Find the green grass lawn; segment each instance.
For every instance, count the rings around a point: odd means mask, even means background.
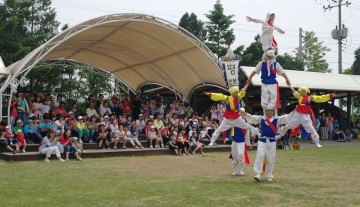
[[[360,148],[356,147],[307,149],[297,151],[277,151],[277,158],[274,171],[274,178],[272,182],[265,181],[255,182],[253,178],[252,164],[245,167],[245,176],[231,176],[232,170],[228,157],[230,153],[210,153],[203,155],[193,155],[185,157],[165,156],[147,156],[141,157],[86,159],[82,162],[72,161],[65,163],[58,163],[54,158],[52,163],[34,162],[6,162],[0,161],[1,175],[1,181],[0,206],[360,206]],[[256,151],[251,151],[249,155],[252,163],[254,162]]]

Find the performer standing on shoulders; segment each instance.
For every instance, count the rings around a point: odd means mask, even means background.
[[[253,177],[257,181],[261,181],[261,174],[263,170],[263,163],[265,168],[265,172],[264,173],[268,181],[272,181],[273,177],[272,173],[274,166],[275,162],[276,148],[276,140],[277,130],[279,126],[288,122],[293,114],[293,112],[287,115],[276,116],[273,108],[267,108],[264,116],[256,115],[251,115],[245,112],[241,111],[242,117],[248,121],[254,124],[261,124],[261,135],[259,136],[256,157],[254,165],[254,172],[257,174]]]
[[[266,52],[266,59],[258,63],[254,71],[250,75],[246,83],[248,85],[250,84],[252,79],[255,74],[259,74],[261,72],[262,85],[261,88],[261,105],[264,110],[264,114],[266,108],[276,109],[280,108],[280,101],[279,88],[278,83],[276,79],[276,74],[284,77],[288,85],[290,85],[289,79],[280,64],[276,62],[275,57],[275,51],[271,49]]]
[[[262,29],[262,33],[260,39],[260,40],[262,44],[262,49],[264,52],[271,48],[275,50],[276,50],[278,46],[276,41],[274,37],[273,36],[273,30],[277,30],[279,33],[284,34],[285,32],[279,28],[279,27],[274,24],[275,17],[275,13],[274,13],[270,11],[267,15],[265,21],[248,17],[248,15],[246,18],[249,22],[260,23],[263,25]]]
[[[240,100],[244,97],[246,93],[245,92],[248,86],[249,85],[245,85],[245,86],[240,92],[238,87],[236,86],[232,86],[229,90],[229,91],[231,95],[229,96],[224,95],[220,93],[217,93],[203,92],[207,95],[213,100],[216,101],[222,101],[226,102],[226,111],[224,112],[223,119],[220,125],[216,131],[212,134],[211,142],[210,142],[209,146],[213,146],[217,144],[215,142],[221,132],[225,131],[231,128],[232,127],[237,127],[242,129],[246,129],[251,128],[251,125],[245,122],[241,117],[239,113],[240,108],[241,108],[240,104]]]
[[[300,87],[297,92],[289,83],[289,86],[292,91],[294,96],[298,101],[299,105],[297,105],[296,110],[293,117],[292,118],[282,129],[280,133],[279,137],[283,136],[289,129],[294,129],[298,127],[300,124],[305,129],[307,133],[311,133],[312,138],[317,147],[322,147],[319,143],[319,136],[316,131],[312,123],[311,117],[310,114],[312,113],[311,104],[310,106],[311,101],[313,101],[317,103],[321,103],[326,102],[330,100],[337,95],[335,93],[318,96],[316,95],[309,95],[310,93],[310,89],[305,86]]]

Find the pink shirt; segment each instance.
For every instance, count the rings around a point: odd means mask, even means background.
[[[326,127],[333,127],[333,123],[334,119],[332,116],[327,116],[326,118],[327,120]]]

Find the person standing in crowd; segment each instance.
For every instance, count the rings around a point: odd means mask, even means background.
[[[116,94],[113,94],[112,98],[111,98],[109,103],[111,111],[112,112],[116,112],[116,108],[118,104],[119,101],[118,100],[116,96]]]
[[[121,117],[123,113],[123,105],[120,101],[117,106],[115,111],[117,119],[120,115]]]
[[[41,119],[42,113],[42,109],[43,107],[41,102],[41,98],[38,96],[37,96],[34,101],[33,104],[32,108],[33,114],[34,114],[36,118]]]
[[[123,99],[122,100],[123,108],[124,106],[123,113],[125,113],[129,115],[131,111],[131,102],[129,98],[129,95],[127,94],[125,94],[125,98]]]
[[[54,115],[57,116],[59,114],[61,114],[65,117],[67,117],[68,114],[65,108],[65,103],[62,101],[60,101],[58,106],[56,108],[54,112]]]
[[[188,105],[185,110],[187,116],[191,115],[193,112],[192,106],[190,105]]]
[[[41,118],[41,121],[45,120],[43,118],[45,114],[47,114],[51,120],[50,109],[50,107],[48,103],[48,100],[47,99],[43,99],[42,110],[42,114],[40,118]]]
[[[319,119],[320,123],[320,127],[321,139],[328,139],[328,134],[326,124],[327,124],[327,120],[325,116],[325,113],[321,113],[321,115]]]
[[[7,104],[10,104],[10,123],[11,127],[14,127],[15,122],[15,118],[18,117],[18,112],[17,107],[19,107],[18,100],[17,98],[16,100],[16,95],[14,94],[12,94],[12,96],[11,100],[9,100],[8,99]]]
[[[139,117],[141,106],[142,105],[138,95],[135,95],[135,97],[133,101],[131,102],[133,111],[133,120],[135,120],[139,119]]]
[[[29,114],[29,108],[28,104],[26,100],[23,96],[23,93],[19,92],[21,93],[18,93],[17,101],[19,105],[17,108],[18,112],[18,116],[22,121],[25,125],[27,122],[27,114]]]
[[[95,109],[94,108],[94,102],[90,102],[89,104],[89,108],[86,109],[86,115],[87,113],[88,117],[95,116],[97,118],[99,118],[99,116]]]
[[[62,101],[62,96],[61,95],[57,95],[57,99],[53,102],[54,109],[56,110],[57,107],[59,107]],[[56,114],[55,115],[56,117]]]
[[[334,118],[332,117],[330,112],[329,111],[327,118],[326,116],[327,123],[326,121],[327,135],[325,135],[329,138],[327,139],[332,139],[333,127]]]
[[[103,117],[104,117],[105,113],[108,113],[109,116],[111,113],[111,108],[109,107],[109,103],[107,101],[103,101],[103,106],[100,111],[100,116]]]
[[[164,109],[163,102],[161,101],[159,101],[158,106],[158,110],[162,120],[163,117],[164,119]]]
[[[69,113],[73,112],[75,119],[79,119],[77,118],[79,117],[81,113],[80,112],[77,108],[77,104],[75,101],[73,104],[72,102],[72,107],[68,114],[71,114]]]
[[[146,101],[144,105],[143,106],[144,119],[147,119],[150,114],[151,110],[149,101]]]
[[[96,108],[97,114],[101,115],[101,113],[103,106],[104,100],[104,96],[103,94],[99,94],[99,100],[96,100]]]
[[[90,94],[87,99],[87,103],[86,108],[89,108],[89,106],[91,102],[95,102],[95,99],[93,94]]]
[[[176,113],[178,107],[177,104],[176,99],[175,101],[174,99],[172,104],[170,104],[170,114],[172,114]]]

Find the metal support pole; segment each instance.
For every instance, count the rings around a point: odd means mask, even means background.
[[[351,97],[351,92],[347,92],[347,128],[351,129],[351,102],[352,104]]]
[[[299,45],[298,56],[300,63],[302,60],[302,28],[299,28]]]

